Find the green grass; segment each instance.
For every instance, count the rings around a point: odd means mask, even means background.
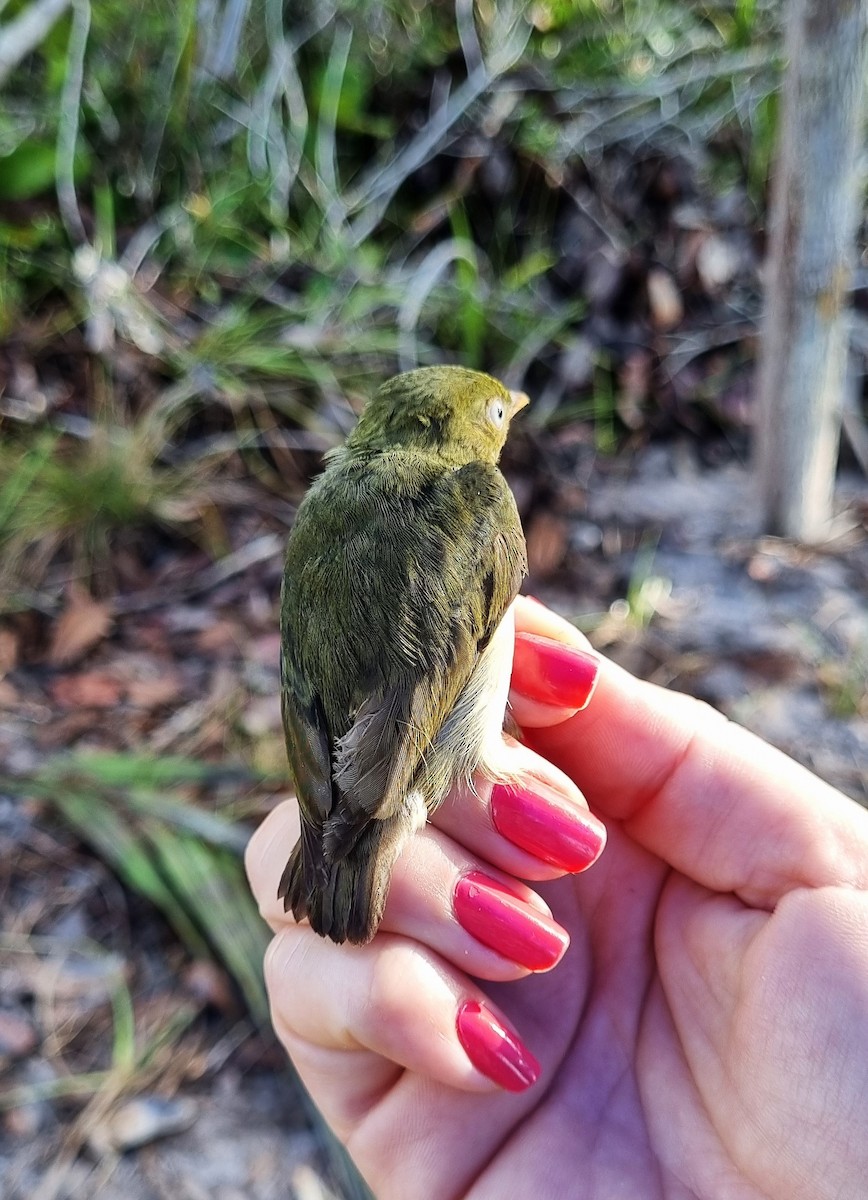
[[[100,561],[116,530],[143,522],[172,523],[172,499],[201,492],[203,479],[178,470],[186,438],[229,429],[243,446],[270,421],[338,439],[371,386],[393,370],[446,357],[499,372],[519,386],[528,370],[545,371],[582,314],[580,297],[565,297],[551,282],[559,251],[547,241],[561,174],[620,147],[669,148],[727,131],[726,149],[710,154],[708,172],[741,174],[761,200],[775,124],[776,6],[761,0],[696,5],[680,0],[543,0],[531,7],[478,2],[472,22],[445,6],[398,5],[397,0],[345,0],[333,16],[301,6],[228,4],[203,21],[199,3],[75,3],[8,77],[0,129],[0,330],[12,334],[39,369],[62,353],[75,361],[75,393],[61,406],[94,424],[94,438],[69,437],[52,408],[22,414],[7,407],[0,470],[0,537],[17,565],[29,553],[38,575],[58,553],[74,556],[78,575]],[[514,180],[494,202],[480,200],[473,154],[494,148],[507,155]],[[603,451],[620,436],[607,381],[598,371],[589,408]],[[259,481],[268,470],[246,451],[239,468]],[[12,515],[9,500],[29,477],[33,494]]]
[[[6,795],[36,798],[55,809],[57,814],[117,875],[131,891],[151,902],[164,916],[192,958],[216,958],[232,977],[247,1011],[264,1030],[269,1026],[269,1011],[262,973],[263,956],[270,936],[248,888],[241,859],[248,832],[237,823],[250,810],[251,789],[265,781],[243,769],[188,758],[125,753],[59,754],[28,777],[0,777],[0,787]],[[112,1016],[110,1061],[107,1067],[0,1090],[0,1112],[46,1100],[78,1099],[86,1103],[65,1132],[64,1151],[72,1157],[91,1131],[120,1100],[157,1085],[175,1066],[183,1035],[197,1015],[197,1006],[184,1003],[158,1013],[158,1021],[137,1019],[133,997],[121,973],[110,990]],[[363,1199],[370,1195],[348,1158],[289,1069],[286,1086],[296,1088],[297,1099],[317,1137],[329,1178],[342,1196]],[[40,954],[40,939],[18,938],[15,945],[0,948]],[[208,801],[213,789],[235,798],[218,804]],[[75,952],[102,955],[102,949],[85,942]],[[46,952],[58,952],[52,939],[44,939]]]
[[[31,795],[48,802],[131,890],[151,901],[163,914],[193,957],[217,957],[231,973],[252,1015],[264,1024],[268,1010],[261,970],[268,932],[260,918],[245,879],[241,858],[247,835],[225,816],[194,803],[184,791],[193,785],[206,786],[211,779],[226,774],[227,768],[216,768],[188,759],[156,759],[141,755],[87,755],[57,756],[31,777],[0,780],[10,794]]]

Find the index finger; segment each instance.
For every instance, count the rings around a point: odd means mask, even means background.
[[[837,885],[865,887],[868,882],[868,813],[775,748],[697,700],[639,680],[602,658],[596,689],[588,708],[559,723],[523,730],[528,744],[575,780],[593,809],[605,818],[619,820],[629,836],[681,872],[712,890],[734,892],[751,905],[771,909],[782,895],[795,887]],[[586,650],[588,643],[574,627],[539,604],[523,600],[516,604],[516,635],[534,634]],[[513,689],[521,696],[521,676],[514,672]],[[520,721],[520,703],[514,706]]]

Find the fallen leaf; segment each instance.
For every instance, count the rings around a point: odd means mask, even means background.
[[[63,675],[54,680],[50,687],[51,695],[58,704],[66,708],[112,708],[119,702],[124,687],[117,678],[105,671],[94,671],[71,675]]]
[[[53,666],[69,665],[79,660],[109,633],[113,620],[110,608],[107,604],[96,601],[81,587],[70,587],[66,605],[54,624],[47,656],[48,663]]]
[[[19,640],[17,634],[10,628],[0,628],[0,679],[17,666],[19,657]]]
[[[256,638],[251,644],[250,653],[252,660],[262,665],[277,669],[280,658],[281,641],[279,632],[275,631]]]
[[[124,1151],[145,1145],[157,1139],[179,1133],[189,1128],[196,1120],[198,1108],[194,1100],[182,1097],[169,1099],[153,1095],[137,1097],[124,1103],[94,1124],[89,1137],[90,1144],[100,1155],[112,1151]]]
[[[84,735],[92,733],[95,725],[93,709],[77,707],[62,713],[58,711],[54,713],[34,730],[34,739],[39,749],[54,749],[70,746]],[[101,740],[105,741],[106,728],[101,728]],[[112,722],[112,733],[119,732]]]
[[[245,639],[239,624],[229,619],[219,618],[210,624],[197,635],[196,642],[197,649],[202,653],[213,655],[218,658],[229,657],[236,657],[240,652]]]
[[[656,328],[665,331],[671,330],[681,322],[684,314],[683,304],[679,290],[673,277],[666,269],[652,266],[647,275],[647,292],[652,322]]]
[[[311,1164],[307,1163],[300,1163],[293,1170],[290,1182],[292,1193],[298,1200],[335,1200],[335,1194],[328,1186]]]
[[[740,263],[740,255],[737,247],[730,240],[712,233],[700,245],[696,259],[696,271],[706,292],[711,295],[716,295],[733,280],[739,269]]]
[[[547,509],[540,509],[533,517],[526,532],[527,552],[530,575],[548,576],[562,564],[567,544],[567,530],[565,521]]]
[[[182,691],[180,678],[173,671],[157,678],[131,680],[126,686],[126,695],[131,704],[138,708],[153,709],[172,703],[180,697]]]
[[[223,1013],[237,1011],[238,1002],[227,973],[211,960],[198,959],[187,967],[182,976],[185,987],[199,1003],[212,1005]]]
[[[650,354],[644,350],[635,350],[629,353],[618,374],[619,386],[616,401],[616,407],[619,417],[629,429],[640,429],[645,421],[644,407],[649,393],[653,363]]]

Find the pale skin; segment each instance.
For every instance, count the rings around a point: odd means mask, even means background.
[[[246,857],[251,884],[274,935],[265,966],[275,1028],[311,1094],[381,1200],[454,1200],[458,1197],[610,1200],[857,1200],[868,1192],[868,813],[792,761],[691,698],[644,684],[602,659],[595,693],[583,712],[528,700],[516,670],[510,700],[527,745],[505,745],[506,758],[606,824],[609,842],[597,861],[580,875],[564,875],[499,835],[490,818],[487,787],[453,796],[404,850],[396,866],[383,924],[369,946],[337,948],[282,912],[276,885],[299,824],[293,801],[276,808],[253,837]],[[477,941],[457,921],[452,900],[456,881],[470,869],[507,882],[537,910],[551,912],[572,943],[554,969],[534,975]],[[540,1078],[520,1093],[505,1092],[472,1065],[456,1033],[457,1007],[468,998],[487,1001],[541,1062]],[[516,630],[587,649],[581,634],[541,606],[521,599],[514,607]]]

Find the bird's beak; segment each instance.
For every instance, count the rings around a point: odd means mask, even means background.
[[[519,411],[529,405],[530,399],[526,392],[510,391],[510,395],[512,403],[510,416],[514,416]]]

